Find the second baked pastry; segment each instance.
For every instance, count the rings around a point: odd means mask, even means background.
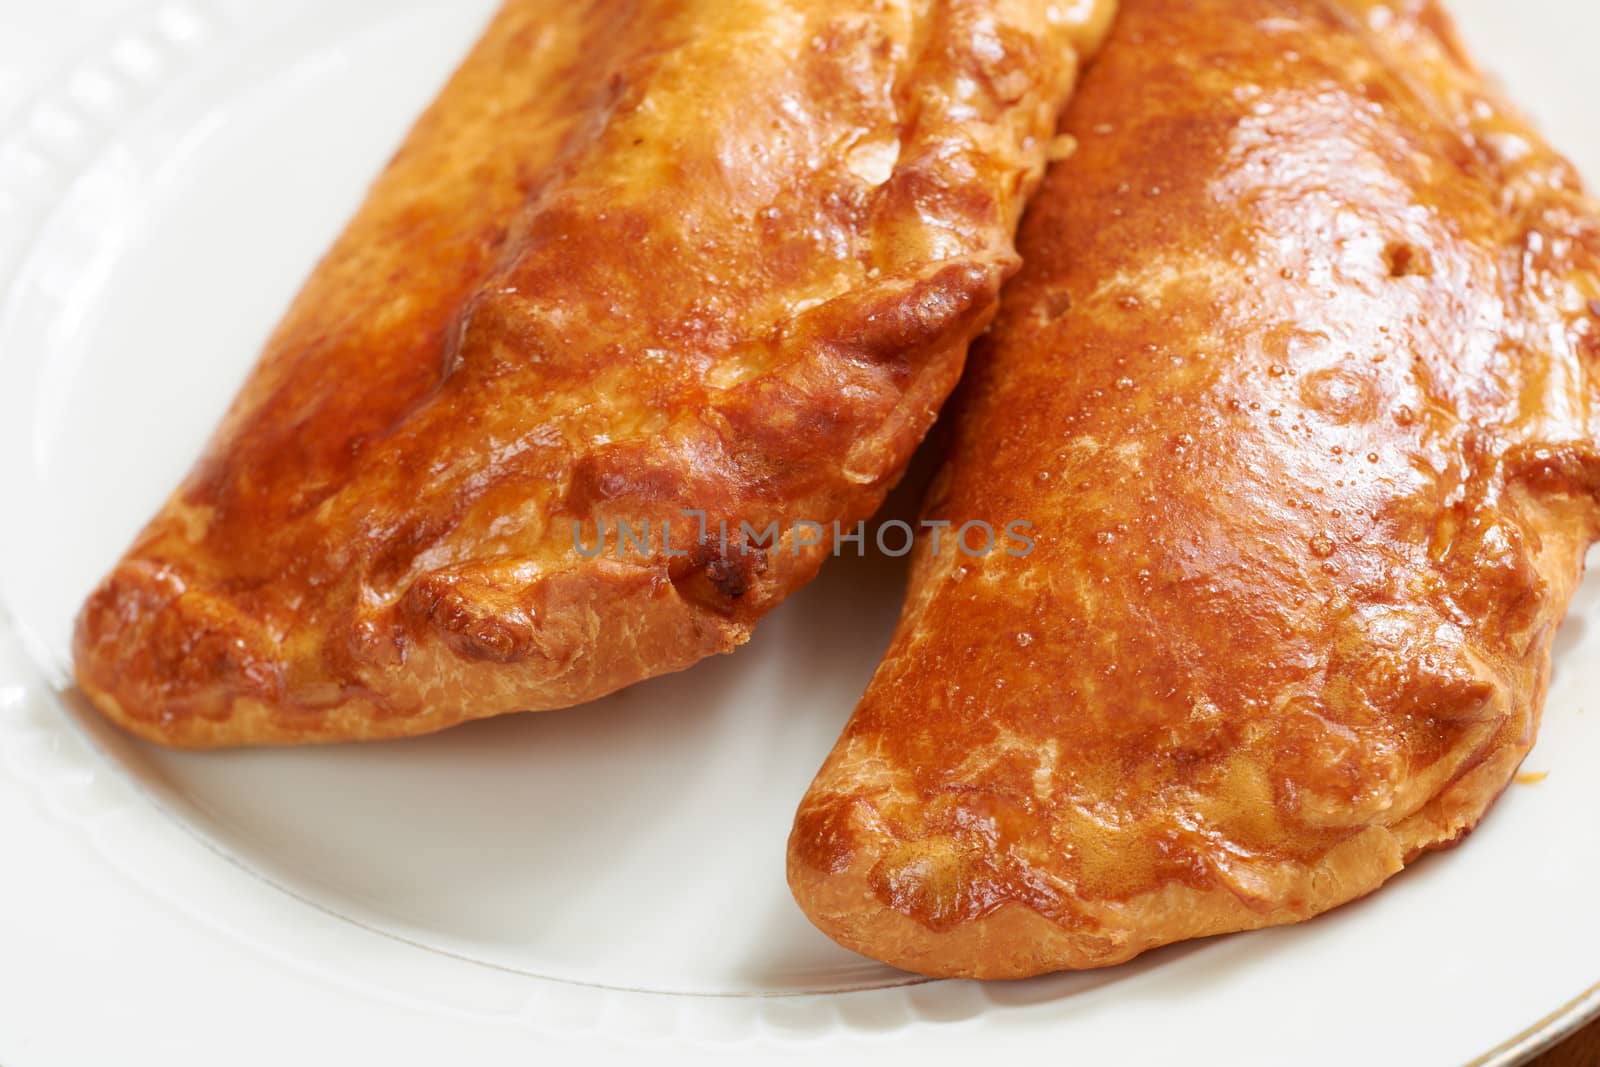
[[[1111,964],[1170,941],[1300,920],[1374,890],[1420,852],[1455,842],[1481,818],[1533,743],[1556,631],[1599,523],[1600,229],[1571,169],[1488,93],[1433,3],[1350,0],[1130,0],[1068,114],[1078,153],[1049,175],[1019,238],[1025,262],[990,340],[975,353],[955,411],[953,447],[926,505],[931,519],[1033,524],[1034,552],[968,557],[950,544],[917,557],[904,614],[881,669],[800,808],[790,843],[789,880],[807,914],[842,945],[922,974],[1008,977]]]

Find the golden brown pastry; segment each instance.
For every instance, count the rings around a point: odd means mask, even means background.
[[[813,922],[848,948],[922,974],[1009,977],[1117,963],[1165,942],[1300,920],[1372,891],[1422,851],[1457,842],[1507,784],[1534,739],[1555,633],[1600,520],[1600,228],[1572,170],[1485,89],[1437,6],[1420,0],[1124,0],[1118,23],[1067,112],[1077,154],[1049,174],[1018,238],[1025,264],[957,399],[951,452],[925,506],[933,520],[1032,523],[1032,554],[973,557],[922,542],[902,620],[872,685],[801,806],[790,843],[789,883]]]
[[[959,374],[969,340],[991,319],[1001,282],[1017,264],[1010,240],[1025,197],[1038,181],[1078,55],[1104,31],[1110,0],[914,0],[910,3],[762,0],[622,3],[510,0],[406,142],[288,313],[199,464],[85,606],[75,635],[78,680],[99,709],[137,734],[179,746],[303,742],[414,734],[497,713],[571,705],[740,645],[758,617],[811,577],[831,544],[831,524],[866,517],[896,479]],[[782,540],[768,552],[754,545],[776,521]]]

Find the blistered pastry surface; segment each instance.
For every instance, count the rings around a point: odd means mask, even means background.
[[[1050,172],[1018,238],[1025,265],[956,397],[950,458],[926,505],[935,520],[1032,523],[1037,548],[1026,557],[922,552],[891,651],[800,810],[789,851],[791,884],[815,922],[850,948],[923,973],[1010,976],[1112,963],[1171,940],[1300,919],[1370,891],[1420,851],[1456,841],[1505,786],[1532,742],[1548,674],[1550,643],[1600,521],[1596,369],[1600,354],[1600,228],[1572,170],[1487,90],[1434,4],[1303,0],[1129,0],[1067,114],[1076,154]]]

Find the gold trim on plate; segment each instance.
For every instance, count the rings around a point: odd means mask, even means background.
[[[1600,983],[1597,983],[1558,1009],[1488,1052],[1463,1067],[1519,1067],[1538,1055],[1551,1050],[1600,1016]]]

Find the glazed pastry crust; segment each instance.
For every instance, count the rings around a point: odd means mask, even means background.
[[[800,808],[789,845],[789,884],[812,921],[847,948],[925,975],[1007,978],[1117,963],[1172,941],[1301,920],[1372,891],[1421,852],[1458,841],[1507,785],[1534,740],[1555,634],[1600,523],[1600,228],[1572,170],[1484,86],[1437,6],[1420,0],[1129,0],[1067,113],[1077,153],[1050,173],[1018,237],[1025,264],[954,402],[950,456],[925,505],[930,519],[1032,522],[1037,548],[1025,558],[921,552],[890,651]]]
[[[759,616],[813,575],[830,544],[797,545],[795,522],[852,523],[873,511],[934,418],[1017,261],[1010,241],[1025,198],[1036,184],[1081,51],[1104,32],[1109,4],[1022,0],[931,0],[874,4],[748,0],[582,4],[510,0],[415,129],[288,312],[199,464],[83,608],[75,637],[78,681],[98,708],[141,736],[179,746],[326,741],[416,734],[497,713],[571,705],[740,645]],[[618,522],[654,531],[646,547],[615,553]],[[768,552],[738,540],[742,522],[762,534],[776,521],[784,538]],[[689,509],[735,532],[700,540]],[[585,559],[604,524],[614,550]],[[662,520],[676,523],[675,544],[661,543]]]

